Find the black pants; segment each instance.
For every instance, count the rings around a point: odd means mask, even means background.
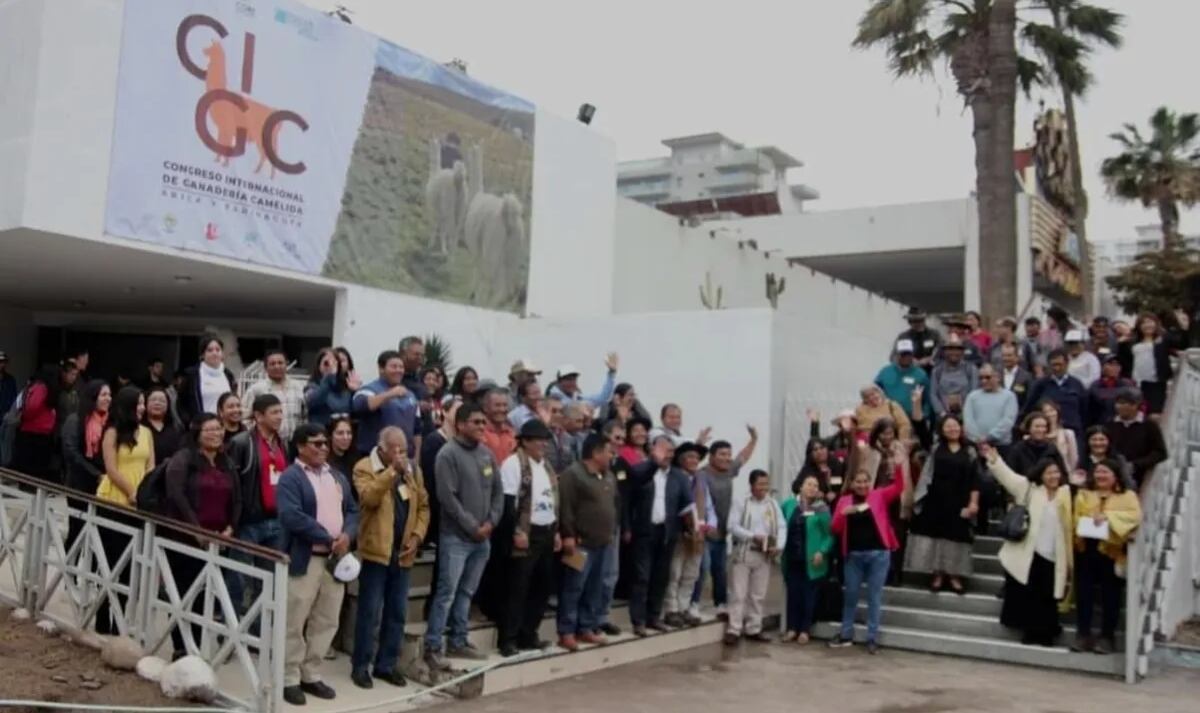
[[[633,544],[635,577],[630,602],[630,615],[633,625],[642,626],[658,622],[661,615],[675,541],[667,538],[665,525],[655,525],[649,533],[635,536]]]
[[[538,631],[546,610],[549,597],[554,588],[554,526],[531,526],[529,537],[529,547],[525,554],[518,555],[516,549],[509,562],[508,595],[499,633],[500,646],[509,645],[533,646],[539,641]]]
[[[1116,575],[1114,561],[1099,551],[1094,540],[1089,540],[1085,551],[1079,555],[1076,561],[1078,574],[1077,611],[1078,635],[1085,637],[1091,636],[1096,600],[1096,588],[1100,589],[1100,601],[1102,609],[1101,635],[1105,638],[1114,639],[1119,617],[1122,580]]]
[[[515,513],[515,496],[504,496],[504,511],[490,538],[491,548],[487,563],[473,602],[489,620],[496,623],[503,621],[507,598],[507,585],[510,575],[512,540],[516,522]]]
[[[100,538],[104,548],[104,556],[111,571],[118,563],[122,554],[130,544],[132,536],[103,526],[100,530]],[[95,619],[95,629],[98,634],[115,635],[120,633],[112,614],[109,596],[104,594]],[[122,513],[104,508],[98,508],[98,514],[109,519],[128,525],[135,526],[141,524],[133,518]],[[110,578],[113,584],[129,585],[133,565],[131,556],[118,576]],[[116,598],[121,610],[126,608],[128,596],[123,594],[116,594]]]
[[[1058,603],[1055,597],[1055,564],[1035,552],[1026,584],[1022,584],[1006,573],[1005,578],[1005,595],[1001,612],[1001,624],[1021,631],[1023,643],[1045,646],[1052,646],[1061,632],[1058,610]]]
[[[203,560],[168,549],[166,555],[171,568],[171,572],[180,598],[184,597],[190,588],[202,572],[204,565]],[[171,636],[175,653],[186,652],[184,640],[180,630],[186,623],[180,622],[178,626],[172,630]],[[191,611],[196,614],[202,614],[204,598],[202,590],[193,601]],[[198,647],[201,643],[202,629],[199,625],[192,624],[192,631],[193,640]]]

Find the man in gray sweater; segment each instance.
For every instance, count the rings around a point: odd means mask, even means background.
[[[950,334],[943,347],[943,360],[934,369],[930,379],[931,385],[930,401],[936,416],[940,418],[948,413],[960,414],[967,395],[978,387],[977,367],[964,359],[965,344],[957,334]]]
[[[1018,414],[1017,398],[1014,393],[1003,389],[995,369],[991,364],[984,364],[979,370],[980,388],[970,393],[966,400],[963,413],[965,431],[968,439],[976,443],[987,442],[994,446],[1000,447],[1002,453],[1012,441],[1013,431]]]
[[[487,420],[478,404],[467,402],[455,413],[456,437],[443,446],[435,461],[436,485],[441,514],[441,524],[437,552],[439,573],[436,592],[430,609],[424,643],[426,662],[432,671],[446,670],[448,665],[442,656],[442,633],[449,619],[449,642],[446,655],[457,658],[482,659],[486,656],[469,643],[467,626],[470,604],[490,555],[490,536],[503,511],[504,496],[498,468],[489,449],[480,443]]]

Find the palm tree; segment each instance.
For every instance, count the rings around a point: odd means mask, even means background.
[[[1166,249],[1177,247],[1179,239],[1180,204],[1190,207],[1200,203],[1200,114],[1177,114],[1162,106],[1150,118],[1151,137],[1147,140],[1135,124],[1125,124],[1122,131],[1109,135],[1124,148],[1121,153],[1103,161],[1101,174],[1111,195],[1123,201],[1139,201],[1146,207],[1157,206]]]
[[[893,71],[899,76],[932,75],[937,61],[947,60],[959,92],[972,112],[980,234],[981,290],[984,312],[994,317],[1015,311],[1016,255],[1016,205],[1013,184],[1012,148],[1017,82],[1027,92],[1058,80],[1064,86],[1079,87],[1078,78],[1091,78],[1084,62],[1090,42],[1112,32],[1112,27],[1093,21],[1102,10],[1075,0],[1035,0],[1022,11],[1031,12],[1057,8],[1062,16],[1060,28],[1018,17],[1015,0],[873,0],[860,20],[854,46],[862,48],[884,45]],[[1035,54],[1017,54],[1014,37],[1020,24],[1022,43]]]

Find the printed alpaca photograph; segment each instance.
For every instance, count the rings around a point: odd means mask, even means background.
[[[342,201],[342,209],[323,271],[327,277],[493,309],[521,312],[525,306],[529,259],[535,119],[533,104],[475,81],[461,71],[428,60],[385,42],[380,47],[360,133],[355,144]]]

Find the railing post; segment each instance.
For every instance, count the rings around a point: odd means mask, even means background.
[[[286,642],[287,620],[288,584],[289,577],[288,564],[284,562],[275,562],[274,567],[273,585],[274,595],[270,649],[271,657],[270,683],[264,687],[268,699],[264,701],[264,709],[272,713],[277,713],[282,710],[282,692],[284,684],[284,673]]]
[[[23,527],[26,531],[22,572],[22,581],[17,582],[18,596],[24,606],[35,620],[40,613],[37,609],[38,596],[45,583],[44,558],[45,528],[49,526],[48,519],[47,494],[43,488],[36,487],[30,499],[28,508],[25,514],[26,519]],[[13,532],[13,544],[19,539],[19,532]]]
[[[1125,680],[1127,684],[1137,683],[1137,666],[1142,634],[1140,624],[1143,620],[1141,602],[1141,588],[1143,559],[1141,550],[1146,538],[1138,538],[1128,545],[1127,550],[1125,620]]]

